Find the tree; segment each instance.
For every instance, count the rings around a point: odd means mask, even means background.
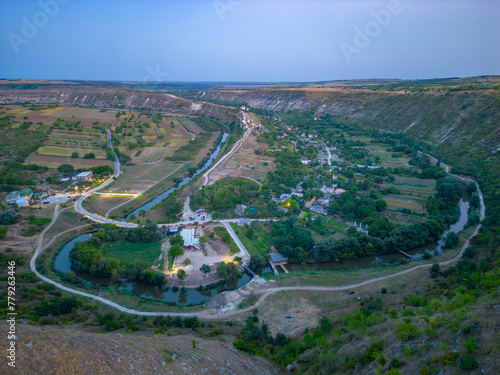
[[[182,269],[179,269],[177,272],[177,277],[182,281],[187,275],[186,271]]]
[[[437,192],[436,196],[442,199],[447,202],[458,202],[458,201],[462,195],[461,183],[457,180],[451,177],[445,177],[438,180],[436,184],[436,188]]]
[[[183,248],[179,245],[176,244],[176,245],[171,246],[170,250],[169,251],[169,255],[171,258],[175,258],[176,257],[184,254],[184,252]]]
[[[78,152],[74,152],[71,154],[71,158],[79,158],[79,156]]]
[[[441,269],[439,264],[436,263],[432,265],[430,269],[430,276],[433,278],[437,278],[441,273]]]
[[[183,243],[183,239],[181,235],[179,234],[176,235],[170,238],[170,244],[173,245],[182,245]]]
[[[251,255],[249,263],[249,268],[256,272],[260,271],[261,270],[267,266],[267,262],[265,257],[257,255],[253,254],[255,255]]]
[[[10,225],[18,222],[18,218],[17,214],[14,210],[10,209],[0,213],[0,224],[5,225]]]
[[[375,208],[377,212],[379,212],[384,211],[387,207],[387,202],[385,200],[381,199],[375,201]]]
[[[237,268],[236,264],[232,263],[228,263],[222,262],[217,267],[217,275],[223,278],[226,278],[232,275],[237,273]]]
[[[73,174],[74,172],[74,166],[70,164],[63,164],[59,166],[57,170],[61,173],[66,174]]]
[[[95,154],[91,152],[90,153],[86,153],[84,156],[84,159],[95,159]]]
[[[456,247],[458,245],[459,239],[458,235],[455,232],[451,231],[453,232],[449,232],[445,238],[445,241],[444,248],[448,249]]]
[[[200,267],[200,271],[204,274],[204,276],[209,273],[211,272],[211,267],[208,265],[204,264]]]
[[[203,244],[208,242],[208,240],[206,236],[200,236],[199,239],[200,244]]]

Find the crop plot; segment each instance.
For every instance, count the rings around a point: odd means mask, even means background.
[[[184,118],[179,118],[178,121],[189,131],[193,133],[202,133],[205,131],[200,127],[193,121],[190,118],[186,117],[182,117]]]
[[[254,154],[256,149],[263,149],[267,146],[265,144],[257,142],[257,138],[254,134],[250,134],[242,147],[227,163],[224,168],[232,177],[245,177],[262,182],[267,178],[268,172],[275,169],[275,158],[270,156],[263,156]]]
[[[47,146],[43,146],[37,150],[39,155],[46,155],[55,156],[70,157],[74,151],[78,153],[81,157],[87,153],[94,153],[96,159],[106,159],[106,152],[102,149],[81,148],[71,147],[67,147]]]

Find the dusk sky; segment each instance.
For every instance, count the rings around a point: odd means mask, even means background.
[[[500,74],[500,0],[426,0],[377,1],[341,0],[322,1],[246,0],[178,0],[0,0],[0,78],[78,79],[89,80],[158,81],[291,82],[298,82],[366,78],[422,78],[459,77]]]

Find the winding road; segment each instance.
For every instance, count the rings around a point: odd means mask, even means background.
[[[245,124],[245,129],[247,129],[242,138],[237,141],[231,150],[212,166],[204,175],[205,180],[202,186],[208,185],[209,178],[209,174],[223,162],[228,158],[233,156],[241,147],[251,132],[254,128],[253,123],[249,120],[247,115],[243,111],[242,113],[243,117],[241,121]]]
[[[194,312],[147,312],[130,309],[108,299],[68,287],[42,275],[37,271],[35,266],[37,257],[62,234],[91,225],[87,224],[67,230],[56,235],[47,245],[43,246],[44,236],[57,220],[59,215],[59,205],[56,205],[52,221],[39,235],[36,251],[30,261],[30,268],[40,279],[57,287],[62,290],[98,301],[125,313],[147,316],[178,316],[182,317],[197,316],[201,319],[210,320],[220,319],[221,317],[216,310],[210,310]],[[428,263],[416,266],[388,275],[353,284],[342,286],[295,286],[266,288],[254,291],[254,294],[262,295],[255,304],[244,309],[236,310],[231,310],[225,313],[224,317],[235,315],[249,311],[262,304],[267,297],[276,292],[289,290],[340,291],[354,289],[366,285],[404,275],[423,268],[429,268],[432,264]],[[114,150],[111,141],[111,132],[107,128],[108,144],[115,154],[115,171],[114,176],[81,197],[75,204],[75,208],[86,217],[98,223],[111,223],[123,227],[135,228],[137,224],[114,220],[89,212],[82,207],[83,200],[91,194],[111,184],[120,174],[120,166],[117,154]],[[205,174],[205,186],[208,182],[210,173],[227,158],[235,153],[242,145],[254,127],[250,125],[247,116],[244,112],[242,121],[247,129],[242,138],[238,140],[229,153],[223,157],[209,170]],[[475,182],[481,205],[480,212],[480,221],[485,218],[485,206],[482,193],[478,184],[472,179],[451,174],[449,166],[441,163],[445,170],[449,175],[464,181]],[[461,259],[472,238],[478,233],[483,224],[479,224],[473,233],[464,244],[460,252],[452,259],[438,263],[442,266],[449,265]],[[244,246],[234,232],[229,223],[238,221],[236,218],[231,220],[220,220],[238,246],[241,253],[250,256]],[[192,222],[187,220],[175,224],[191,224]],[[257,221],[267,221],[271,219],[253,219]],[[437,159],[428,154],[431,159]]]

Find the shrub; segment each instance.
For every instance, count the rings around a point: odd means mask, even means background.
[[[465,347],[467,351],[468,354],[471,354],[478,349],[478,345],[475,337],[471,336],[466,340]]]
[[[419,329],[414,325],[412,323],[400,322],[397,325],[397,337],[402,341],[408,341],[417,338],[421,333]]]
[[[441,270],[440,265],[436,263],[437,264],[433,264],[430,269],[430,274],[431,278],[436,278],[441,274]]]
[[[460,359],[460,368],[463,370],[475,370],[478,366],[478,364],[476,358],[473,356],[468,354],[463,356]]]

